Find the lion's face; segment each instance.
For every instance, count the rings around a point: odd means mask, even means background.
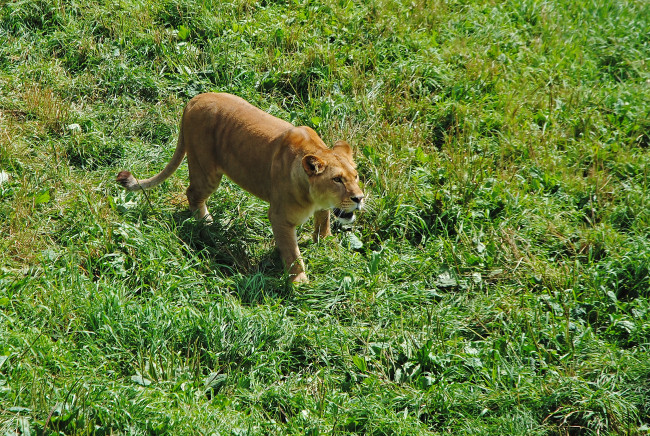
[[[364,195],[359,185],[359,177],[352,156],[352,151],[349,145],[343,141],[338,141],[331,150],[327,150],[315,155],[308,155],[303,158],[303,166],[310,180],[310,192],[316,203],[323,209],[333,208],[335,216],[343,222],[351,222],[354,218],[354,211],[362,209],[364,202]]]

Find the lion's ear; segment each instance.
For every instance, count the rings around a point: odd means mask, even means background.
[[[334,144],[333,151],[338,154],[341,154],[345,156],[346,156],[351,162],[353,158],[353,154],[351,146],[345,141],[343,140],[339,140]]]
[[[318,157],[314,155],[306,155],[302,160],[302,164],[304,169],[306,173],[310,176],[321,174],[324,170],[326,165],[324,161]]]

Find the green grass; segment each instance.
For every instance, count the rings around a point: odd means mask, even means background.
[[[547,435],[646,434],[650,428],[650,71],[650,4],[644,1],[478,1],[200,0],[122,1],[33,0],[0,4],[0,434],[90,435],[147,434],[263,435],[274,434],[388,435],[441,434]],[[312,244],[308,224],[301,231],[301,246],[311,283],[296,288],[286,283],[266,215],[266,205],[225,181],[208,203],[216,222],[206,229],[186,212],[187,166],[147,196],[123,193],[113,179],[124,168],[144,177],[160,170],[173,153],[182,106],[189,98],[203,91],[234,92],[280,118],[314,127],[328,144],[345,137],[354,147],[369,206],[352,229],[339,229],[334,238]]]

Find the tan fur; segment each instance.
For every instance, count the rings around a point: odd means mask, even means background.
[[[358,177],[350,146],[344,141],[337,142],[333,148],[329,149],[310,127],[296,127],[251,105],[241,98],[223,93],[206,93],[194,97],[187,105],[183,114],[177,148],[171,160],[159,174],[144,180],[137,180],[127,171],[120,172],[116,178],[127,190],[143,190],[157,185],[174,173],[187,153],[190,184],[186,192],[190,208],[201,219],[210,219],[205,201],[217,188],[224,174],[244,189],[269,203],[268,214],[278,249],[293,281],[307,281],[297,242],[296,227],[313,215],[315,227],[313,236],[315,240],[330,235],[330,208],[338,208],[346,212],[362,209],[364,196],[358,184]]]

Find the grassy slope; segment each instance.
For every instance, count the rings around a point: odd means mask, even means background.
[[[650,7],[646,1],[540,1],[472,2],[423,0],[327,1],[87,1],[35,0],[0,5],[0,170],[10,178],[0,184],[0,432],[87,434],[571,434],[643,434],[650,425],[650,367],[649,112]],[[172,154],[181,106],[192,96],[207,89],[234,92],[287,121],[315,126],[328,143],[343,136],[358,148],[357,159],[371,202],[353,230],[314,246],[305,238],[302,245],[312,283],[297,290],[284,285],[263,204],[226,182],[210,201],[210,210],[220,219],[208,230],[191,220],[185,211],[186,168],[148,196],[125,195],[112,182],[116,171],[127,168],[142,176],[159,170]]]

